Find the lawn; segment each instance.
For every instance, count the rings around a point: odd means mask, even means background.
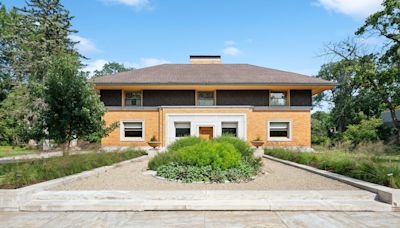
[[[15,146],[17,147],[7,146],[0,146],[0,158],[2,157],[6,157],[22,155],[34,153],[38,152],[37,150],[28,148],[27,147],[23,147]]]
[[[13,189],[61,177],[70,175],[93,169],[98,167],[105,166],[131,159],[144,155],[145,151],[138,151],[130,150],[130,151],[110,153],[94,153],[77,155],[73,155],[62,157],[57,157],[12,163],[0,165],[0,188],[5,189]]]
[[[307,165],[362,180],[394,188],[400,188],[400,153],[384,153],[386,154],[376,153],[348,152],[337,150],[319,150],[314,153],[304,153],[279,149],[266,149],[264,153],[281,159],[292,161],[298,163]]]

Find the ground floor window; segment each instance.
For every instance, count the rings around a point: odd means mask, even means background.
[[[287,140],[291,138],[290,135],[290,122],[271,122],[270,120],[269,125],[269,139],[277,140],[281,139],[283,140]]]
[[[238,123],[236,122],[223,122],[221,123],[222,127],[222,135],[226,135],[227,134],[232,135],[236,137],[237,137],[237,135]]]
[[[190,136],[191,135],[191,131],[190,122],[175,122],[175,137],[177,138]]]
[[[124,121],[123,123],[122,121],[123,137],[123,138],[127,140],[134,139],[132,140],[139,139],[143,139],[143,122],[128,121]]]

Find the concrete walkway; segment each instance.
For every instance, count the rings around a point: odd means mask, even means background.
[[[376,227],[383,228],[388,227],[395,228],[400,227],[400,213],[388,212],[284,212],[230,212],[176,211],[174,212],[4,212],[0,213],[0,227],[63,227],[193,227],[288,227],[322,227],[326,228],[333,227]]]

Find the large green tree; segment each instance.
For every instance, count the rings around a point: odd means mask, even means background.
[[[132,70],[132,68],[128,68],[126,67],[122,64],[115,62],[109,62],[105,64],[104,64],[101,70],[95,70],[94,73],[94,77],[97,77],[106,75],[110,75],[121,72]]]
[[[100,137],[104,136],[110,129],[105,127],[105,123],[102,117],[105,111],[105,107],[99,98],[93,86],[87,82],[85,75],[79,72],[78,68],[79,64],[79,60],[74,56],[62,54],[52,60],[46,80],[44,94],[45,94],[44,101],[48,105],[44,114],[45,124],[49,137],[59,143],[65,144],[65,153],[68,154],[70,143],[73,139],[92,139],[97,136]]]
[[[376,69],[376,72],[370,72],[360,75],[359,80],[362,85],[369,88],[377,94],[385,109],[389,110],[392,120],[393,125],[397,133],[397,142],[400,143],[400,122],[396,115],[396,109],[400,107],[400,0],[385,0],[383,3],[383,9],[373,14],[366,19],[365,24],[356,31],[356,35],[377,35],[377,36],[385,39],[386,43],[382,48],[383,52],[374,54]]]

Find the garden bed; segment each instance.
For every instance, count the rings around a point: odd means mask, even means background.
[[[212,183],[235,182],[246,182],[252,180],[261,171],[261,160],[253,157],[253,151],[246,142],[234,137],[228,136],[223,136],[218,138],[208,141],[193,137],[184,138],[176,141],[168,147],[166,152],[157,156],[150,160],[149,165],[149,169],[157,171],[157,176],[167,179],[186,183],[199,182]]]
[[[5,164],[0,166],[0,188],[5,189],[11,189],[23,187],[29,185],[70,175],[93,169],[102,166],[106,166],[126,160],[132,159],[147,154],[143,151],[124,151],[126,152],[112,153],[94,153],[78,155],[73,155],[62,157],[58,157],[28,161]]]
[[[361,153],[338,151],[319,151],[316,153],[304,153],[279,149],[266,149],[265,154],[282,159],[287,160],[321,169],[358,179],[394,188],[400,188],[400,165],[399,160],[400,155],[380,155],[368,153]]]

